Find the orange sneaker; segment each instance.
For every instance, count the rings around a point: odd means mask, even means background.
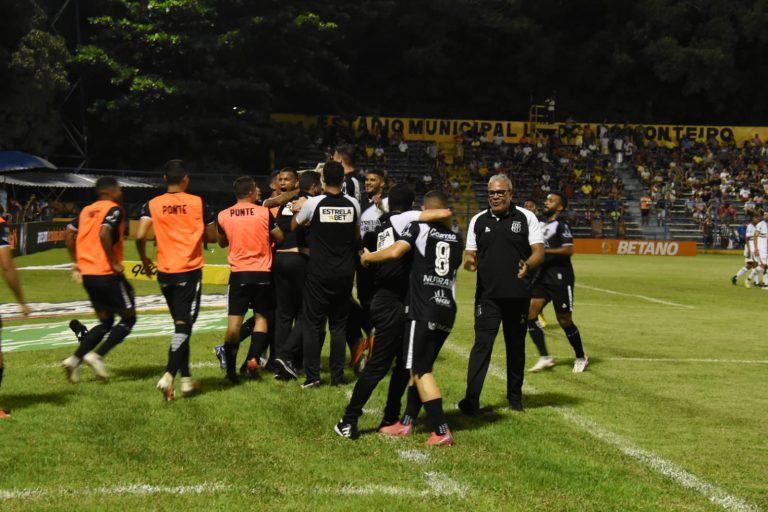
[[[368,348],[368,337],[360,340],[353,350],[351,361],[349,366],[352,367],[356,366],[360,361]]]
[[[377,431],[380,433],[389,436],[403,437],[407,437],[411,435],[413,428],[413,424],[405,425],[398,421],[398,422],[392,425],[382,427]]]
[[[431,437],[427,440],[426,444],[430,446],[447,445],[454,445],[455,443],[454,439],[450,430],[448,430],[446,434],[440,435],[434,432],[432,433]]]

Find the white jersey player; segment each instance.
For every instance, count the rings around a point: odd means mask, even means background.
[[[755,285],[759,285],[759,277],[757,274],[760,269],[756,249],[755,237],[757,230],[757,226],[760,222],[760,216],[757,214],[753,214],[750,221],[746,227],[744,251],[745,264],[731,279],[732,284],[736,285],[739,278],[751,270],[744,284],[748,288],[752,286],[754,280]]]

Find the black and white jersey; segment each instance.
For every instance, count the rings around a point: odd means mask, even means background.
[[[375,273],[375,289],[387,289],[392,291],[404,300],[408,290],[409,277],[411,266],[411,258],[402,258],[395,260],[386,261],[374,265]],[[420,211],[412,210],[407,212],[397,213],[386,213],[380,219],[380,225],[375,234],[375,246],[373,250],[382,250],[392,245],[400,239],[402,234],[412,222],[417,222],[421,213]]]
[[[300,226],[309,220],[312,234],[309,240],[309,246],[311,255],[307,274],[322,281],[332,281],[341,278],[348,278],[354,275],[359,245],[359,235],[358,226],[360,213],[358,201],[346,195],[322,194],[307,199],[295,219]]]
[[[355,175],[356,174],[354,171],[345,175],[342,183],[341,188],[342,193],[356,200],[358,204],[361,204],[362,198],[362,190],[361,186],[360,181]]]
[[[284,235],[284,241],[275,244],[275,250],[283,250],[292,249],[297,247],[302,248],[308,248],[308,241],[309,229],[299,229],[295,231],[291,231],[291,222],[294,215],[292,211],[293,201],[290,201],[283,206],[279,207],[276,215],[275,222],[282,231]],[[307,197],[305,196],[297,196],[300,197]]]
[[[455,233],[440,223],[432,223],[412,222],[402,234],[401,241],[408,243],[411,247],[411,267],[409,291],[407,300],[408,308],[407,315],[409,319],[431,323],[444,331],[452,328],[456,314],[455,284],[457,271],[462,261],[462,248],[463,242],[459,234]]]
[[[376,237],[377,230],[381,224],[380,219],[388,209],[388,198],[383,198],[381,205],[383,209],[372,202],[368,201],[368,206],[362,210],[360,218],[360,229],[361,239],[364,247],[371,251],[375,251],[377,246]]]
[[[554,284],[558,284],[562,283],[564,277],[566,283],[573,283],[573,269],[570,256],[549,254],[545,254],[545,259],[541,266],[534,270],[534,281],[540,281],[544,283]],[[554,220],[548,221],[543,224],[542,233],[544,239],[545,249],[554,249],[573,245],[573,236],[570,227],[565,219],[561,217]]]
[[[546,222],[543,226],[542,233],[544,239],[545,249],[555,249],[573,245],[573,236],[569,225],[565,219],[561,217]],[[546,254],[542,265],[542,269],[554,268],[569,269],[572,271],[571,257],[562,255]]]
[[[531,245],[544,243],[539,222],[535,215],[529,211],[512,204],[509,210],[498,216],[493,214],[490,208],[479,213],[471,219],[468,229],[466,251],[477,251],[477,298],[522,298],[530,296],[526,281],[517,277],[520,261],[525,260],[532,254]]]

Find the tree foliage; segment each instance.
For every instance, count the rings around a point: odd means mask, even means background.
[[[254,161],[265,162],[266,149],[291,143],[291,134],[268,123],[269,112],[360,114],[525,119],[531,102],[556,96],[559,117],[588,121],[726,124],[766,124],[768,103],[760,101],[768,73],[763,55],[768,52],[768,0],[638,0],[631,2],[600,0],[339,0],[331,2],[315,0],[81,0],[88,15],[85,42],[77,51],[78,74],[85,77],[93,164],[138,166],[156,164],[171,156],[183,156],[212,168],[232,167],[250,171]],[[3,62],[27,62],[0,69],[4,87],[15,86],[13,94],[49,98],[63,83],[54,59],[67,60],[54,49],[55,38],[40,32],[29,14],[20,22],[2,20],[12,29],[2,34]],[[22,126],[7,133],[30,133],[31,127],[44,132],[29,113],[12,118]],[[34,86],[48,88],[40,93],[27,88],[39,62],[44,79]],[[37,5],[31,0],[13,0],[14,5]]]
[[[47,16],[35,0],[3,0],[0,4],[0,71],[0,149],[23,149],[45,155],[49,154],[63,138],[59,119],[58,106],[61,96],[69,87],[66,65],[70,57],[63,39],[47,31]]]

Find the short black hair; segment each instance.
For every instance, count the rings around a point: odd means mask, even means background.
[[[368,174],[374,174],[382,178],[382,180],[386,180],[386,172],[380,169],[369,169],[365,171],[366,176]]]
[[[324,165],[323,172],[323,178],[326,186],[341,186],[344,178],[344,170],[342,164],[335,162],[329,162]]]
[[[280,169],[278,173],[278,174],[285,173],[292,173],[297,180],[299,177],[298,173],[294,168],[290,167],[285,167],[281,169]]]
[[[301,192],[306,194],[313,185],[321,186],[321,178],[319,173],[315,171],[310,170],[302,172],[299,178],[299,187]]]
[[[404,212],[412,209],[415,198],[415,194],[412,188],[406,183],[395,184],[390,190],[388,195],[389,201],[389,205],[390,211]]]
[[[344,144],[336,147],[335,152],[339,154],[343,162],[344,163],[353,167],[355,163],[355,149],[353,145],[349,144]]]
[[[444,208],[448,207],[449,200],[447,194],[440,190],[429,190],[424,196],[424,204],[428,200],[432,200],[437,202]]]
[[[558,197],[564,210],[567,209],[568,203],[568,201],[565,195],[561,192],[557,191],[550,192],[551,195],[554,195]]]
[[[95,188],[97,193],[100,193],[105,190],[111,188],[120,186],[116,178],[109,176],[99,177],[95,183]]]
[[[233,184],[233,188],[234,194],[238,200],[246,198],[252,191],[256,186],[255,182],[252,177],[248,176],[241,176],[236,179]]]
[[[188,176],[188,172],[186,166],[182,160],[178,159],[174,159],[165,163],[162,168],[163,173],[167,184],[172,185],[177,185],[183,181],[184,177]]]

